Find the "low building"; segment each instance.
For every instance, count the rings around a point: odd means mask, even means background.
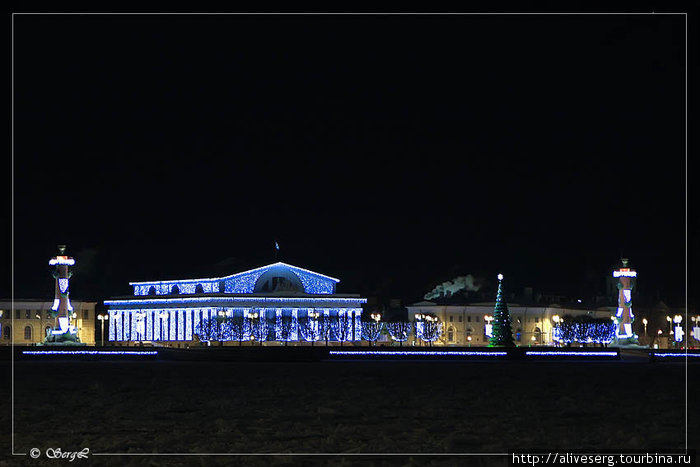
[[[29,299],[15,300],[5,299],[0,301],[0,345],[27,345],[31,345],[43,342],[46,335],[54,326],[56,320],[51,315],[54,300]],[[95,310],[96,302],[80,301],[72,301],[73,312],[70,320],[77,329],[80,342],[90,345],[95,345]]]
[[[219,278],[132,282],[133,296],[115,298],[105,301],[109,316],[109,340],[112,344],[125,345],[156,342],[160,345],[186,347],[200,341],[217,341],[231,345],[251,341],[297,343],[324,340],[317,327],[327,318],[334,328],[329,340],[361,342],[361,328],[362,306],[367,300],[354,294],[337,294],[335,290],[338,279],[284,263],[278,262],[264,266]]]
[[[466,304],[441,304],[437,301],[423,301],[407,306],[409,321],[415,321],[416,314],[430,314],[438,317],[443,326],[441,336],[434,344],[462,346],[468,345],[481,346],[488,345],[487,328],[489,318],[493,315],[495,302],[486,302]],[[580,307],[569,307],[557,305],[541,306],[525,306],[518,304],[508,303],[508,307],[511,318],[514,341],[517,346],[538,345],[553,345],[552,333],[555,317],[588,315],[592,317],[609,319],[614,315],[614,311],[606,307],[593,310]]]

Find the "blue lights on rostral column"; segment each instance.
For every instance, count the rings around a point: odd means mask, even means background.
[[[49,329],[43,343],[48,344],[77,345],[82,345],[79,341],[77,330],[70,322],[73,311],[69,296],[69,280],[72,275],[71,266],[75,265],[75,260],[71,257],[65,255],[66,245],[58,245],[60,255],[53,257],[48,264],[55,267],[52,274],[55,279],[55,296],[50,315],[56,319],[54,329]]]
[[[632,330],[632,324],[634,320],[634,315],[632,311],[632,303],[631,294],[635,284],[637,275],[636,271],[628,266],[629,260],[626,258],[621,259],[622,267],[613,272],[613,277],[618,278],[618,306],[615,318],[615,322],[617,326],[616,332],[616,336],[619,340],[624,342],[633,343],[637,337]]]

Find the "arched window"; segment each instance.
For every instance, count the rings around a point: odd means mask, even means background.
[[[148,290],[148,295],[156,295],[156,290],[154,286],[151,286]]]
[[[46,326],[45,329],[45,334],[43,335],[47,336],[49,335],[52,329],[52,327],[50,326]]]
[[[11,326],[6,326],[3,331],[3,335],[4,339],[8,339],[8,341],[11,337]]]
[[[448,342],[454,342],[454,328],[450,327],[448,330],[447,334]]]
[[[171,288],[171,294],[180,294],[179,286],[175,285]]]
[[[24,328],[24,339],[27,340],[31,340],[32,338],[32,327],[28,325]]]
[[[197,284],[195,288],[195,294],[202,294],[204,293],[202,284]]]
[[[535,338],[535,342],[540,343],[542,343],[542,332],[540,328],[539,327],[535,327],[534,332],[533,334]]]

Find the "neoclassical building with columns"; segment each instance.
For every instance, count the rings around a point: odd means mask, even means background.
[[[268,332],[241,331],[236,339],[228,339],[232,342],[256,340],[268,343],[284,340],[291,343],[323,339],[316,333],[303,332],[300,324],[324,316],[344,327],[342,333],[334,332],[330,340],[334,340],[337,334],[343,334],[346,341],[356,342],[361,340],[361,328],[362,306],[367,300],[355,294],[336,294],[338,279],[282,262],[279,262],[222,277],[163,281],[131,282],[133,296],[113,298],[105,301],[109,316],[109,342],[127,345],[143,342],[151,342],[171,346],[186,346],[200,339],[206,323],[222,319],[239,319],[245,322],[254,321]],[[284,339],[279,335],[282,322],[287,323]]]

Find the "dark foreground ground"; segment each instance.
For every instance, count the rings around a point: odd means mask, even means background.
[[[15,451],[27,452],[35,446],[42,450],[41,459],[0,457],[0,465],[68,465],[64,462],[46,460],[42,451],[51,446],[73,451],[89,446],[91,453],[219,453],[228,452],[273,453],[289,452],[332,453],[505,452],[537,448],[545,450],[601,449],[656,451],[685,446],[685,365],[678,363],[655,364],[622,362],[580,363],[538,362],[513,363],[505,362],[327,362],[305,363],[179,362],[169,361],[107,362],[15,361]],[[75,460],[76,465],[507,465],[504,457],[219,457],[140,457],[92,456],[87,460]],[[691,447],[700,447],[699,412],[700,365],[689,366],[689,438]],[[9,452],[10,394],[1,393],[3,451]],[[1,362],[3,377],[10,374],[10,362]]]

